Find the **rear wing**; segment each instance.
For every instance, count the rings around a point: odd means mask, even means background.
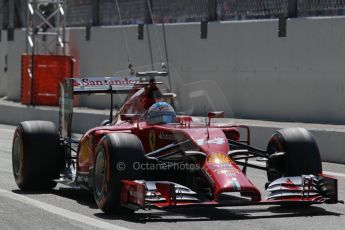
[[[65,82],[59,84],[60,91],[59,110],[59,130],[61,138],[67,139],[71,139],[71,134],[73,111],[73,107],[74,95],[92,94],[107,93],[112,94],[117,93],[127,93],[132,90],[134,85],[140,83],[139,77],[134,76],[128,77],[100,77],[78,78],[65,78]],[[113,98],[111,94],[111,106],[113,104]]]
[[[59,102],[60,106],[59,113],[59,130],[61,138],[66,139],[71,139],[71,134],[73,111],[73,103],[74,95],[79,95],[88,94],[86,95],[101,93],[107,93],[111,94],[110,122],[112,118],[113,106],[113,98],[112,94],[127,93],[132,90],[135,85],[149,84],[149,82],[154,81],[156,77],[165,77],[169,74],[167,72],[151,71],[145,72],[138,72],[135,76],[121,77],[97,77],[75,78],[65,78],[65,83],[59,83],[60,93],[60,98]]]

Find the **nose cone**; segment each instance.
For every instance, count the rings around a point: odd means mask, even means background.
[[[238,166],[224,153],[213,153],[208,155],[208,156],[203,167],[204,172],[208,175],[210,181],[213,187],[214,195],[216,201],[218,198],[219,194],[226,192],[244,192],[253,194],[252,198],[255,200],[260,200],[260,194],[257,189],[242,172]]]

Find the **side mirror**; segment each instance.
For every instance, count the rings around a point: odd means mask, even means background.
[[[212,117],[213,118],[224,118],[224,111],[212,111],[214,112],[209,112],[208,115],[209,120],[208,125],[210,125]]]
[[[111,124],[111,121],[107,119],[105,121],[104,119],[101,123],[101,126],[106,126]]]
[[[193,120],[191,116],[183,116],[180,115],[176,117],[176,122],[179,123],[184,124],[191,123]]]
[[[139,114],[121,114],[120,116],[122,121],[131,121],[138,120],[140,116]]]

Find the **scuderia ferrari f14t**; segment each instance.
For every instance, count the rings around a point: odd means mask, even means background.
[[[297,205],[305,206],[324,203],[333,204],[338,202],[337,179],[323,174],[319,150],[315,140],[309,132],[302,128],[287,128],[276,131],[268,142],[267,149],[263,150],[250,146],[250,131],[247,126],[219,123],[224,116],[224,112],[211,110],[205,118],[182,115],[175,111],[175,94],[163,89],[163,84],[154,79],[166,76],[166,72],[149,71],[151,72],[139,72],[134,76],[125,78],[115,77],[93,78],[85,79],[81,78],[67,79],[60,86],[61,93],[59,118],[60,122],[58,129],[51,121],[25,121],[18,124],[14,134],[12,151],[13,161],[13,172],[16,183],[21,190],[51,189],[60,183],[79,189],[85,189],[91,192],[99,208],[107,213],[118,213],[153,208],[163,209],[210,206],[272,205]],[[111,103],[109,120],[104,121],[97,127],[91,129],[79,138],[73,138],[71,133],[73,109],[73,99],[76,94],[109,93]],[[248,167],[267,171],[267,178],[265,199],[253,182],[247,177],[246,172]],[[117,112],[113,114],[113,94],[127,94],[127,98]],[[266,165],[259,165],[252,162],[256,159],[266,162]]]

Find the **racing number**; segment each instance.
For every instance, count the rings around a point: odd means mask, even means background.
[[[155,132],[154,130],[150,130],[149,135],[149,144],[152,152],[155,148],[156,140]]]

